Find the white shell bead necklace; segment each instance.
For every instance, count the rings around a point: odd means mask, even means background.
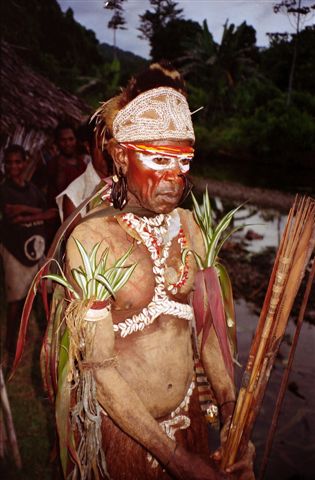
[[[172,238],[178,234],[174,230],[170,236],[170,224],[172,219],[171,215],[167,215],[161,214],[155,217],[150,218],[144,217],[138,217],[132,213],[127,213],[121,218],[128,226],[136,231],[149,252],[153,263],[153,272],[155,276],[155,287],[153,297],[149,304],[139,313],[113,326],[114,332],[120,332],[121,337],[125,337],[137,331],[142,330],[147,326],[151,324],[162,314],[171,315],[191,321],[193,318],[193,308],[189,305],[180,303],[169,299],[165,287],[165,269]]]

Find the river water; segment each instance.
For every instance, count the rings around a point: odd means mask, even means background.
[[[313,325],[304,322],[301,332],[289,381],[290,389],[286,393],[282,407],[271,453],[265,477],[266,480],[313,480],[315,471],[315,375],[314,362],[315,340],[315,329]],[[256,468],[258,472],[262,456],[265,442],[281,380],[288,355],[289,347],[287,342],[283,342],[280,348],[280,354],[273,369],[262,407],[255,426],[252,439],[256,446]],[[238,339],[239,359],[242,366],[246,365],[249,350],[258,319],[257,315],[253,313],[254,307],[243,300],[238,300],[236,304],[236,315],[238,327]],[[290,319],[287,330],[287,336],[292,336],[294,332],[294,322]],[[239,385],[242,374],[242,369],[238,368],[237,377]]]
[[[268,466],[264,478],[268,480],[315,480],[315,326],[304,321],[301,332],[289,381],[289,388],[286,393],[281,411]],[[258,473],[268,429],[269,429],[282,375],[287,361],[290,343],[295,330],[294,318],[290,318],[284,339],[280,347],[280,351],[273,369],[263,403],[254,430],[252,438],[256,446],[256,472]],[[287,218],[275,211],[259,210],[252,206],[247,206],[237,213],[235,224],[251,224],[238,234],[240,240],[245,237],[247,230],[252,230],[262,237],[246,242],[248,252],[259,252],[268,247],[278,247],[280,237]],[[242,368],[237,367],[237,384],[240,385],[243,369],[246,364],[251,343],[256,327],[258,319],[257,311],[262,307],[239,299],[236,303],[236,316],[237,322],[239,358]],[[216,203],[220,210],[223,206],[217,198]]]

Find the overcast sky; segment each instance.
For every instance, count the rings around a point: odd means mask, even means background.
[[[206,18],[210,30],[216,41],[220,41],[223,27],[226,19],[238,26],[244,21],[255,28],[257,33],[257,46],[268,46],[268,39],[265,32],[292,32],[293,28],[287,16],[280,13],[276,15],[273,11],[273,6],[276,2],[272,0],[178,0],[178,6],[183,8],[184,19],[191,19],[202,23]],[[70,7],[74,10],[74,18],[87,28],[94,30],[99,41],[112,44],[113,38],[113,32],[107,28],[107,24],[113,12],[103,8],[104,0],[58,0],[63,12]],[[143,14],[146,9],[150,9],[150,0],[127,0],[124,5],[127,30],[117,32],[117,44],[119,48],[130,51],[149,59],[149,46],[147,42],[138,38],[139,14]],[[304,4],[312,4],[312,0],[306,0]],[[314,17],[307,22],[307,24],[314,23]]]

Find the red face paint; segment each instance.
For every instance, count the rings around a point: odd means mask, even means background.
[[[134,195],[141,206],[156,213],[168,213],[178,206],[182,196],[184,188],[184,182],[182,177],[183,173],[180,168],[177,162],[173,163],[173,168],[166,170],[155,170],[150,168],[146,168],[138,158],[139,153],[128,148],[127,152],[128,158],[128,167],[127,174],[128,190]],[[168,144],[181,147],[190,145],[190,141],[167,141]],[[161,145],[163,142],[151,142],[151,144]]]

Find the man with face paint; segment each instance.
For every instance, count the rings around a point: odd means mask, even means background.
[[[114,161],[114,175],[109,200],[115,209],[113,214],[105,215],[106,209],[102,207],[94,215],[91,211],[72,233],[67,243],[66,262],[68,271],[81,266],[82,261],[74,240],[79,240],[88,252],[101,241],[100,255],[107,247],[109,263],[113,262],[133,246],[128,262],[137,266],[125,286],[118,292],[110,304],[90,308],[86,317],[96,319],[96,331],[92,349],[85,360],[94,373],[97,399],[102,409],[102,450],[105,456],[108,477],[116,480],[171,479],[199,480],[231,478],[253,480],[252,463],[253,452],[249,447],[244,457],[227,472],[221,472],[213,459],[208,443],[208,430],[196,385],[196,371],[192,341],[193,310],[190,303],[197,267],[191,255],[183,265],[182,254],[185,247],[194,250],[200,255],[205,255],[200,231],[191,213],[177,207],[190,190],[187,176],[194,153],[194,133],[182,79],[177,71],[168,66],[155,63],[144,73],[131,81],[121,94],[102,105],[97,114],[97,130]],[[224,432],[228,426],[235,402],[235,387],[226,369],[215,332],[211,327],[201,358],[204,373],[204,384],[210,383],[219,408],[221,426]],[[214,457],[221,456],[218,450]]]

